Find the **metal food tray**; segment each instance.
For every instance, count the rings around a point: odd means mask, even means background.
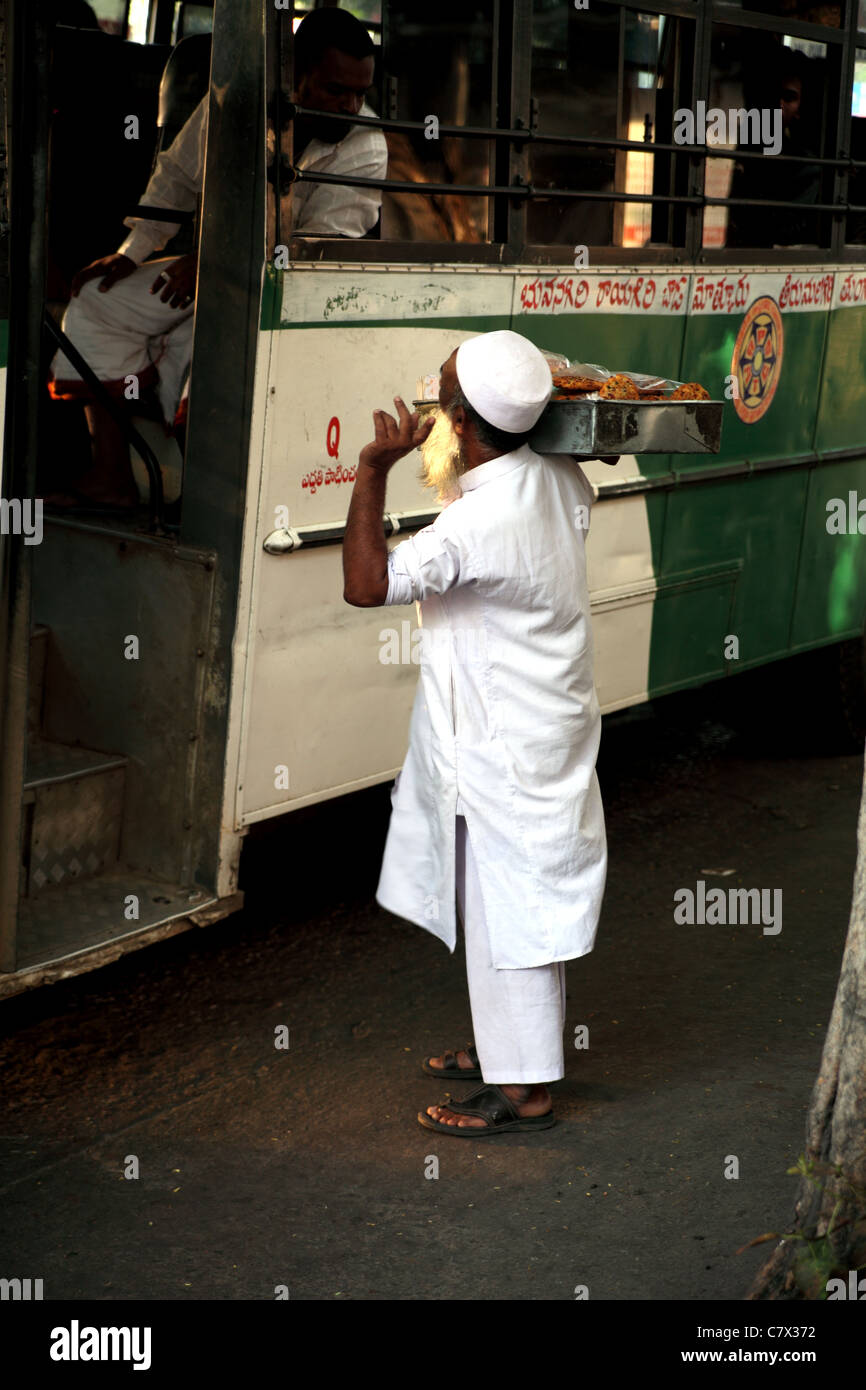
[[[685,453],[719,453],[724,401],[645,402],[626,400],[561,400],[548,403],[528,442],[536,452],[584,454],[593,457],[606,454]]]

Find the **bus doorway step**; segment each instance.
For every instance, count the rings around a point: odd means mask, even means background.
[[[132,938],[139,936],[155,939],[153,930],[176,922],[180,931],[194,924],[190,917],[216,901],[215,894],[155,879],[138,871],[118,866],[96,878],[73,880],[44,890],[38,897],[22,900],[19,911],[17,973],[37,967],[71,964],[70,974],[78,973],[74,958],[89,955],[97,949],[118,943],[118,951],[110,953],[112,957],[132,948]]]

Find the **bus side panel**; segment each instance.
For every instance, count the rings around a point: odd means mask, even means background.
[[[601,709],[607,712],[645,701],[649,696],[651,642],[665,519],[666,494],[643,491],[606,498],[604,488],[671,473],[672,455],[623,455],[614,467],[595,460],[581,465],[593,485],[601,494],[593,510],[587,546],[588,577],[592,601],[596,683]],[[515,280],[513,328],[544,349],[562,352],[573,362],[597,363],[615,369],[674,374],[681,357],[690,277],[679,269],[651,269],[626,273],[606,271],[552,274],[520,273]]]
[[[413,400],[418,377],[435,372],[464,337],[509,325],[512,277],[501,273],[446,274],[427,270],[400,273],[331,267],[295,270],[285,277],[278,329],[261,334],[260,353],[269,359],[263,466],[252,578],[237,815],[242,824],[393,777],[403,762],[418,668],[414,607],[357,609],[343,601],[342,546],[332,544],[277,556],[262,551],[262,541],[275,528],[345,522],[360,449],[373,438],[372,409],[394,410],[394,394]],[[394,511],[438,511],[436,497],[419,482],[420,458],[416,453],[396,466],[389,478],[387,507]]]
[[[813,452],[817,410],[816,382],[823,354],[832,281],[824,272],[804,275],[808,288],[792,306],[791,276],[734,270],[723,275],[694,275],[679,379],[702,382],[716,399],[726,399],[721,451],[717,456],[683,455],[674,461],[679,484],[668,493],[658,601],[654,610],[650,688],[656,695],[777,658],[787,652],[796,595],[800,541],[808,487],[807,468],[777,467],[747,476],[747,461],[805,462]],[[744,466],[743,475],[711,481],[712,471],[725,463]],[[749,384],[763,365],[766,376],[765,397]]]
[[[829,318],[827,342],[821,385],[816,447],[819,452],[861,446],[866,454],[866,308],[861,302],[866,295],[866,273],[855,277],[840,270],[836,275],[834,306]],[[861,303],[853,302],[855,293]]]
[[[866,380],[862,366],[866,358],[866,275],[860,271],[837,270],[821,385],[816,444],[818,452],[842,450],[860,453],[851,459],[823,463],[812,475],[803,535],[802,557],[792,640],[793,647],[807,646],[833,638],[857,636],[866,626],[866,547],[861,534],[866,531],[866,517],[859,516],[858,502],[866,496],[863,481],[866,458]]]
[[[854,499],[864,499],[864,459],[822,465],[811,474],[802,545],[802,555],[791,643],[793,649],[810,647],[824,642],[859,636],[866,626],[866,543],[858,526],[866,530],[866,518],[858,516]]]

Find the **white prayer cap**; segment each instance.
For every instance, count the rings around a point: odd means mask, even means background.
[[[511,433],[524,433],[532,429],[541,415],[553,391],[551,370],[541,351],[526,338],[510,330],[500,330],[479,335],[462,343],[457,351],[456,370],[459,384],[468,402],[484,420],[495,427]]]

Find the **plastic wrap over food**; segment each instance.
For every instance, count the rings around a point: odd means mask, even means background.
[[[552,369],[554,400],[582,399],[589,400],[606,399],[629,399],[643,401],[671,401],[676,399],[673,393],[685,385],[675,380],[647,373],[623,369],[613,371],[598,364],[584,363],[573,363],[567,368]],[[692,398],[707,399],[710,394],[696,383],[688,383],[693,390]]]

